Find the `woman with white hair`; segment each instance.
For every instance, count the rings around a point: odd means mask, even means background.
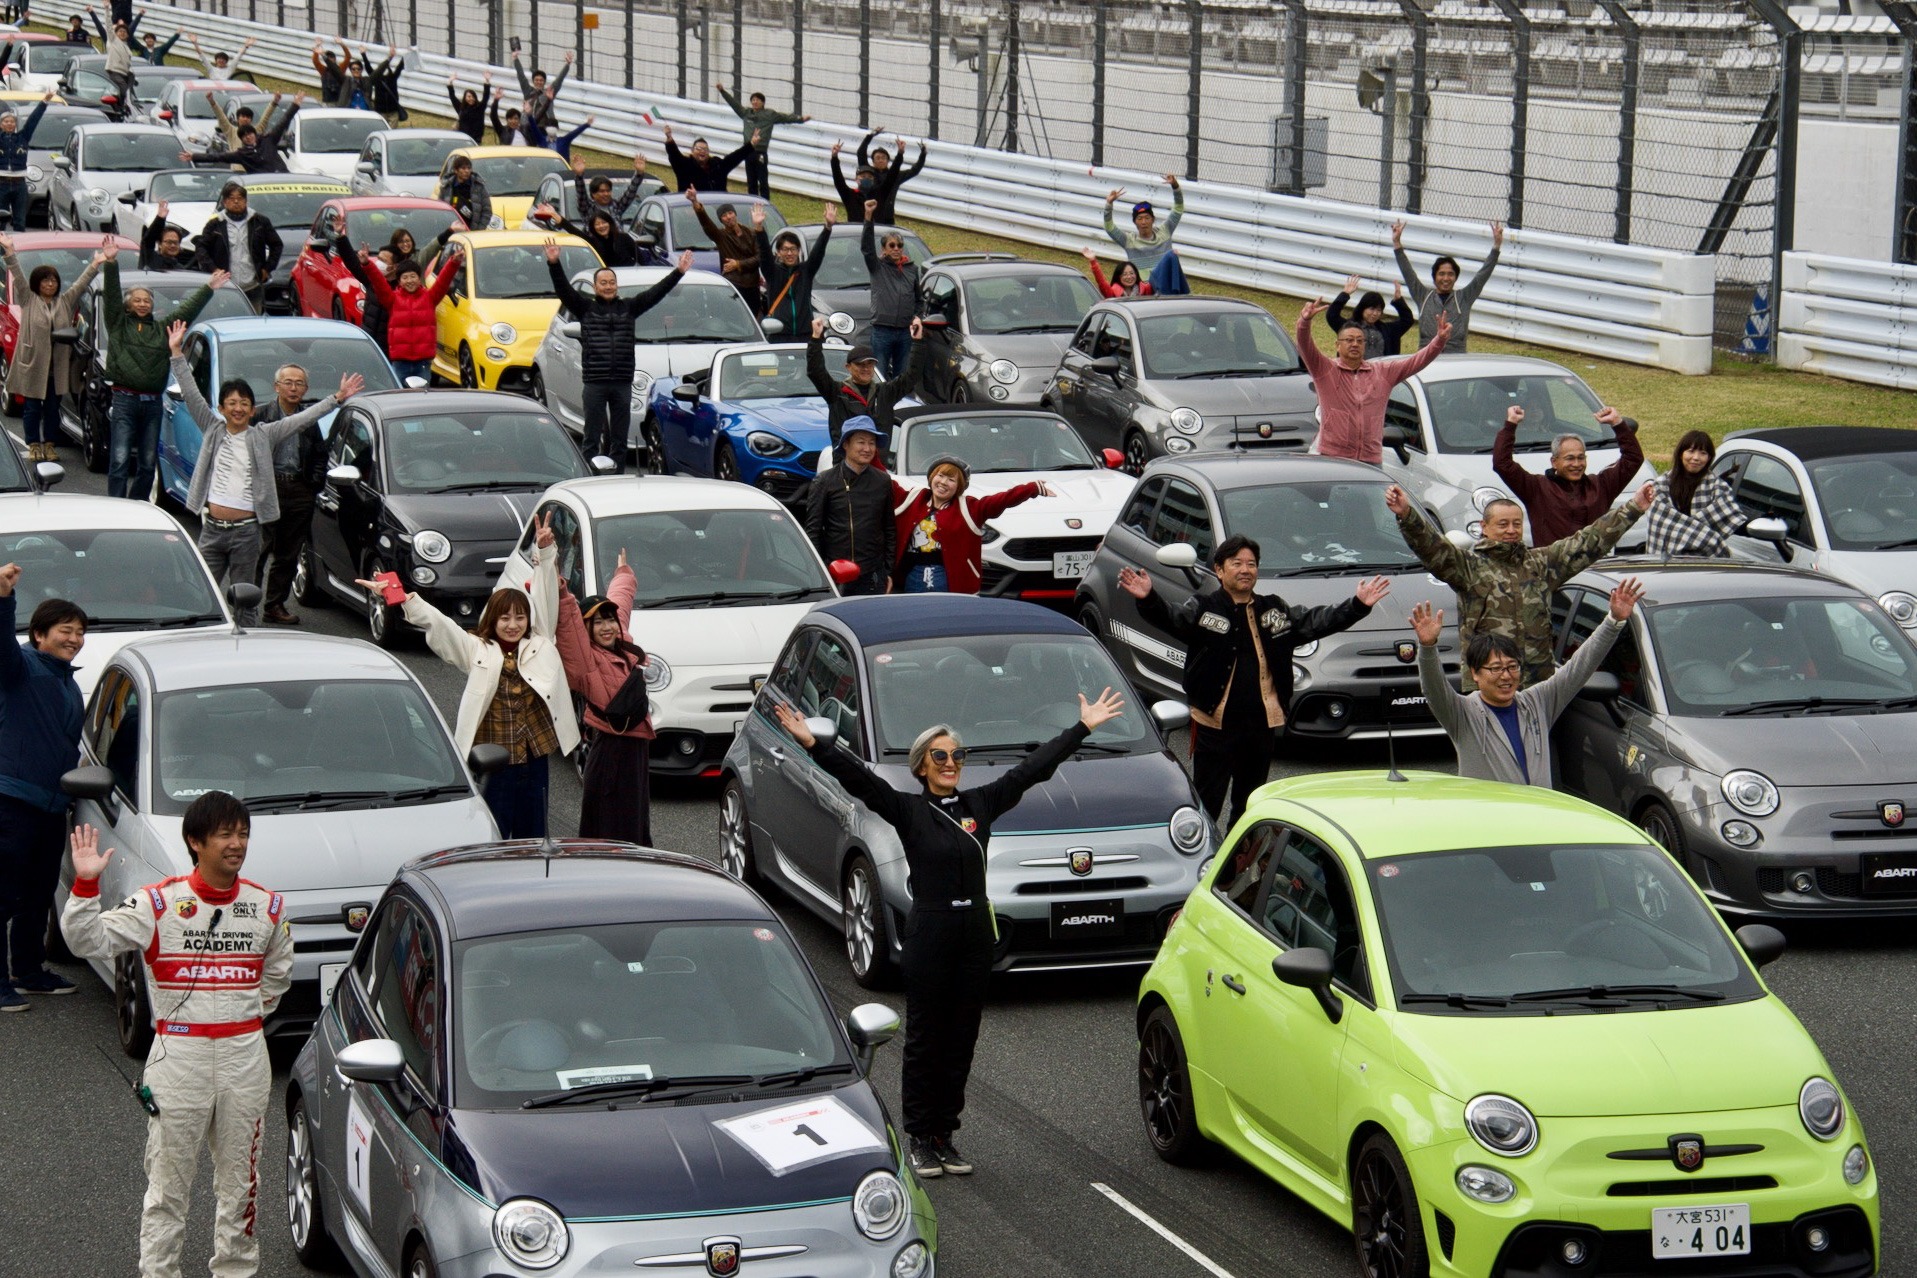
[[[962,792],[958,788],[967,754],[953,728],[940,723],[918,735],[908,755],[909,771],[923,783],[917,794],[893,789],[847,750],[818,742],[802,717],[785,703],[774,704],[779,724],[853,797],[897,830],[907,862],[913,903],[902,937],[907,1006],[902,1069],[902,1110],[913,1170],[922,1178],[971,1173],[973,1165],[959,1154],[951,1138],[959,1123],[996,943],[996,920],[986,892],[987,849],[993,822],[1016,806],[1025,792],[1049,778],[1100,726],[1122,714],[1125,702],[1108,687],[1094,703],[1078,695],[1079,721],[992,781]]]

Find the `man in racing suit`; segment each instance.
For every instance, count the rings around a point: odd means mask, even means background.
[[[142,1074],[159,1112],[150,1122],[144,1163],[149,1181],[142,1212],[139,1271],[142,1278],[178,1278],[190,1195],[202,1144],[211,1149],[216,1206],[214,1278],[249,1278],[259,1267],[255,1227],[258,1147],[272,1076],[261,1022],[289,987],[294,947],[278,895],[239,877],[251,825],[245,805],[228,793],[214,791],[196,799],[183,816],[182,833],[197,862],[194,872],[144,887],[115,908],[101,910],[98,879],[113,851],[98,847],[98,831],[83,824],[71,835],[75,882],[62,916],[62,930],[75,955],[96,959],[135,949],[143,955],[157,1035]]]

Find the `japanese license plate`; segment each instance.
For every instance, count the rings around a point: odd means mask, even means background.
[[[328,1005],[335,988],[347,965],[343,962],[322,964],[319,969],[319,985],[320,999],[322,1007]]]
[[[1865,896],[1906,896],[1917,895],[1917,853],[1865,853],[1860,859],[1862,891]]]
[[[1751,1250],[1750,1210],[1747,1204],[1730,1205],[1652,1208],[1651,1237],[1654,1259],[1681,1259],[1749,1254]]]
[[[1055,940],[1094,940],[1123,935],[1124,916],[1123,903],[1121,899],[1100,899],[1052,903],[1050,936]]]
[[[1059,579],[1079,579],[1085,577],[1095,556],[1096,551],[1057,552],[1052,556],[1053,576]]]

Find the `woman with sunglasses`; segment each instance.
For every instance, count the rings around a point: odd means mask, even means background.
[[[1099,727],[1122,714],[1125,702],[1108,687],[1095,702],[1078,695],[1078,721],[992,781],[961,792],[958,787],[967,755],[955,731],[946,723],[932,726],[917,736],[908,755],[909,771],[923,782],[918,793],[896,791],[847,750],[817,741],[801,715],[785,704],[774,705],[779,724],[852,796],[897,830],[906,858],[913,901],[902,939],[907,1022],[902,1067],[902,1109],[912,1167],[921,1178],[969,1174],[973,1166],[955,1149],[951,1134],[958,1128],[996,942],[996,920],[986,892],[987,851],[993,822],[1016,806],[1025,792],[1049,778]]]

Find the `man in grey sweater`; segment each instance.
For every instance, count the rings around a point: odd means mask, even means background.
[[[1459,776],[1551,788],[1553,771],[1550,740],[1551,726],[1607,655],[1645,590],[1636,578],[1626,578],[1611,592],[1609,617],[1552,676],[1528,688],[1520,689],[1521,657],[1515,641],[1501,634],[1477,634],[1466,646],[1464,662],[1479,690],[1463,695],[1446,679],[1437,652],[1444,614],[1425,601],[1414,607],[1410,620],[1419,642],[1418,665],[1421,687],[1431,711],[1455,744]]]
[[[1429,286],[1422,280],[1402,246],[1402,236],[1407,224],[1401,220],[1392,225],[1391,234],[1394,255],[1406,288],[1411,294],[1417,309],[1421,344],[1428,343],[1436,334],[1440,316],[1448,318],[1452,329],[1445,353],[1459,354],[1468,352],[1471,311],[1479,295],[1498,265],[1504,234],[1502,223],[1495,221],[1490,223],[1493,247],[1471,280],[1460,287],[1461,268],[1455,258],[1445,254],[1435,259]]]

